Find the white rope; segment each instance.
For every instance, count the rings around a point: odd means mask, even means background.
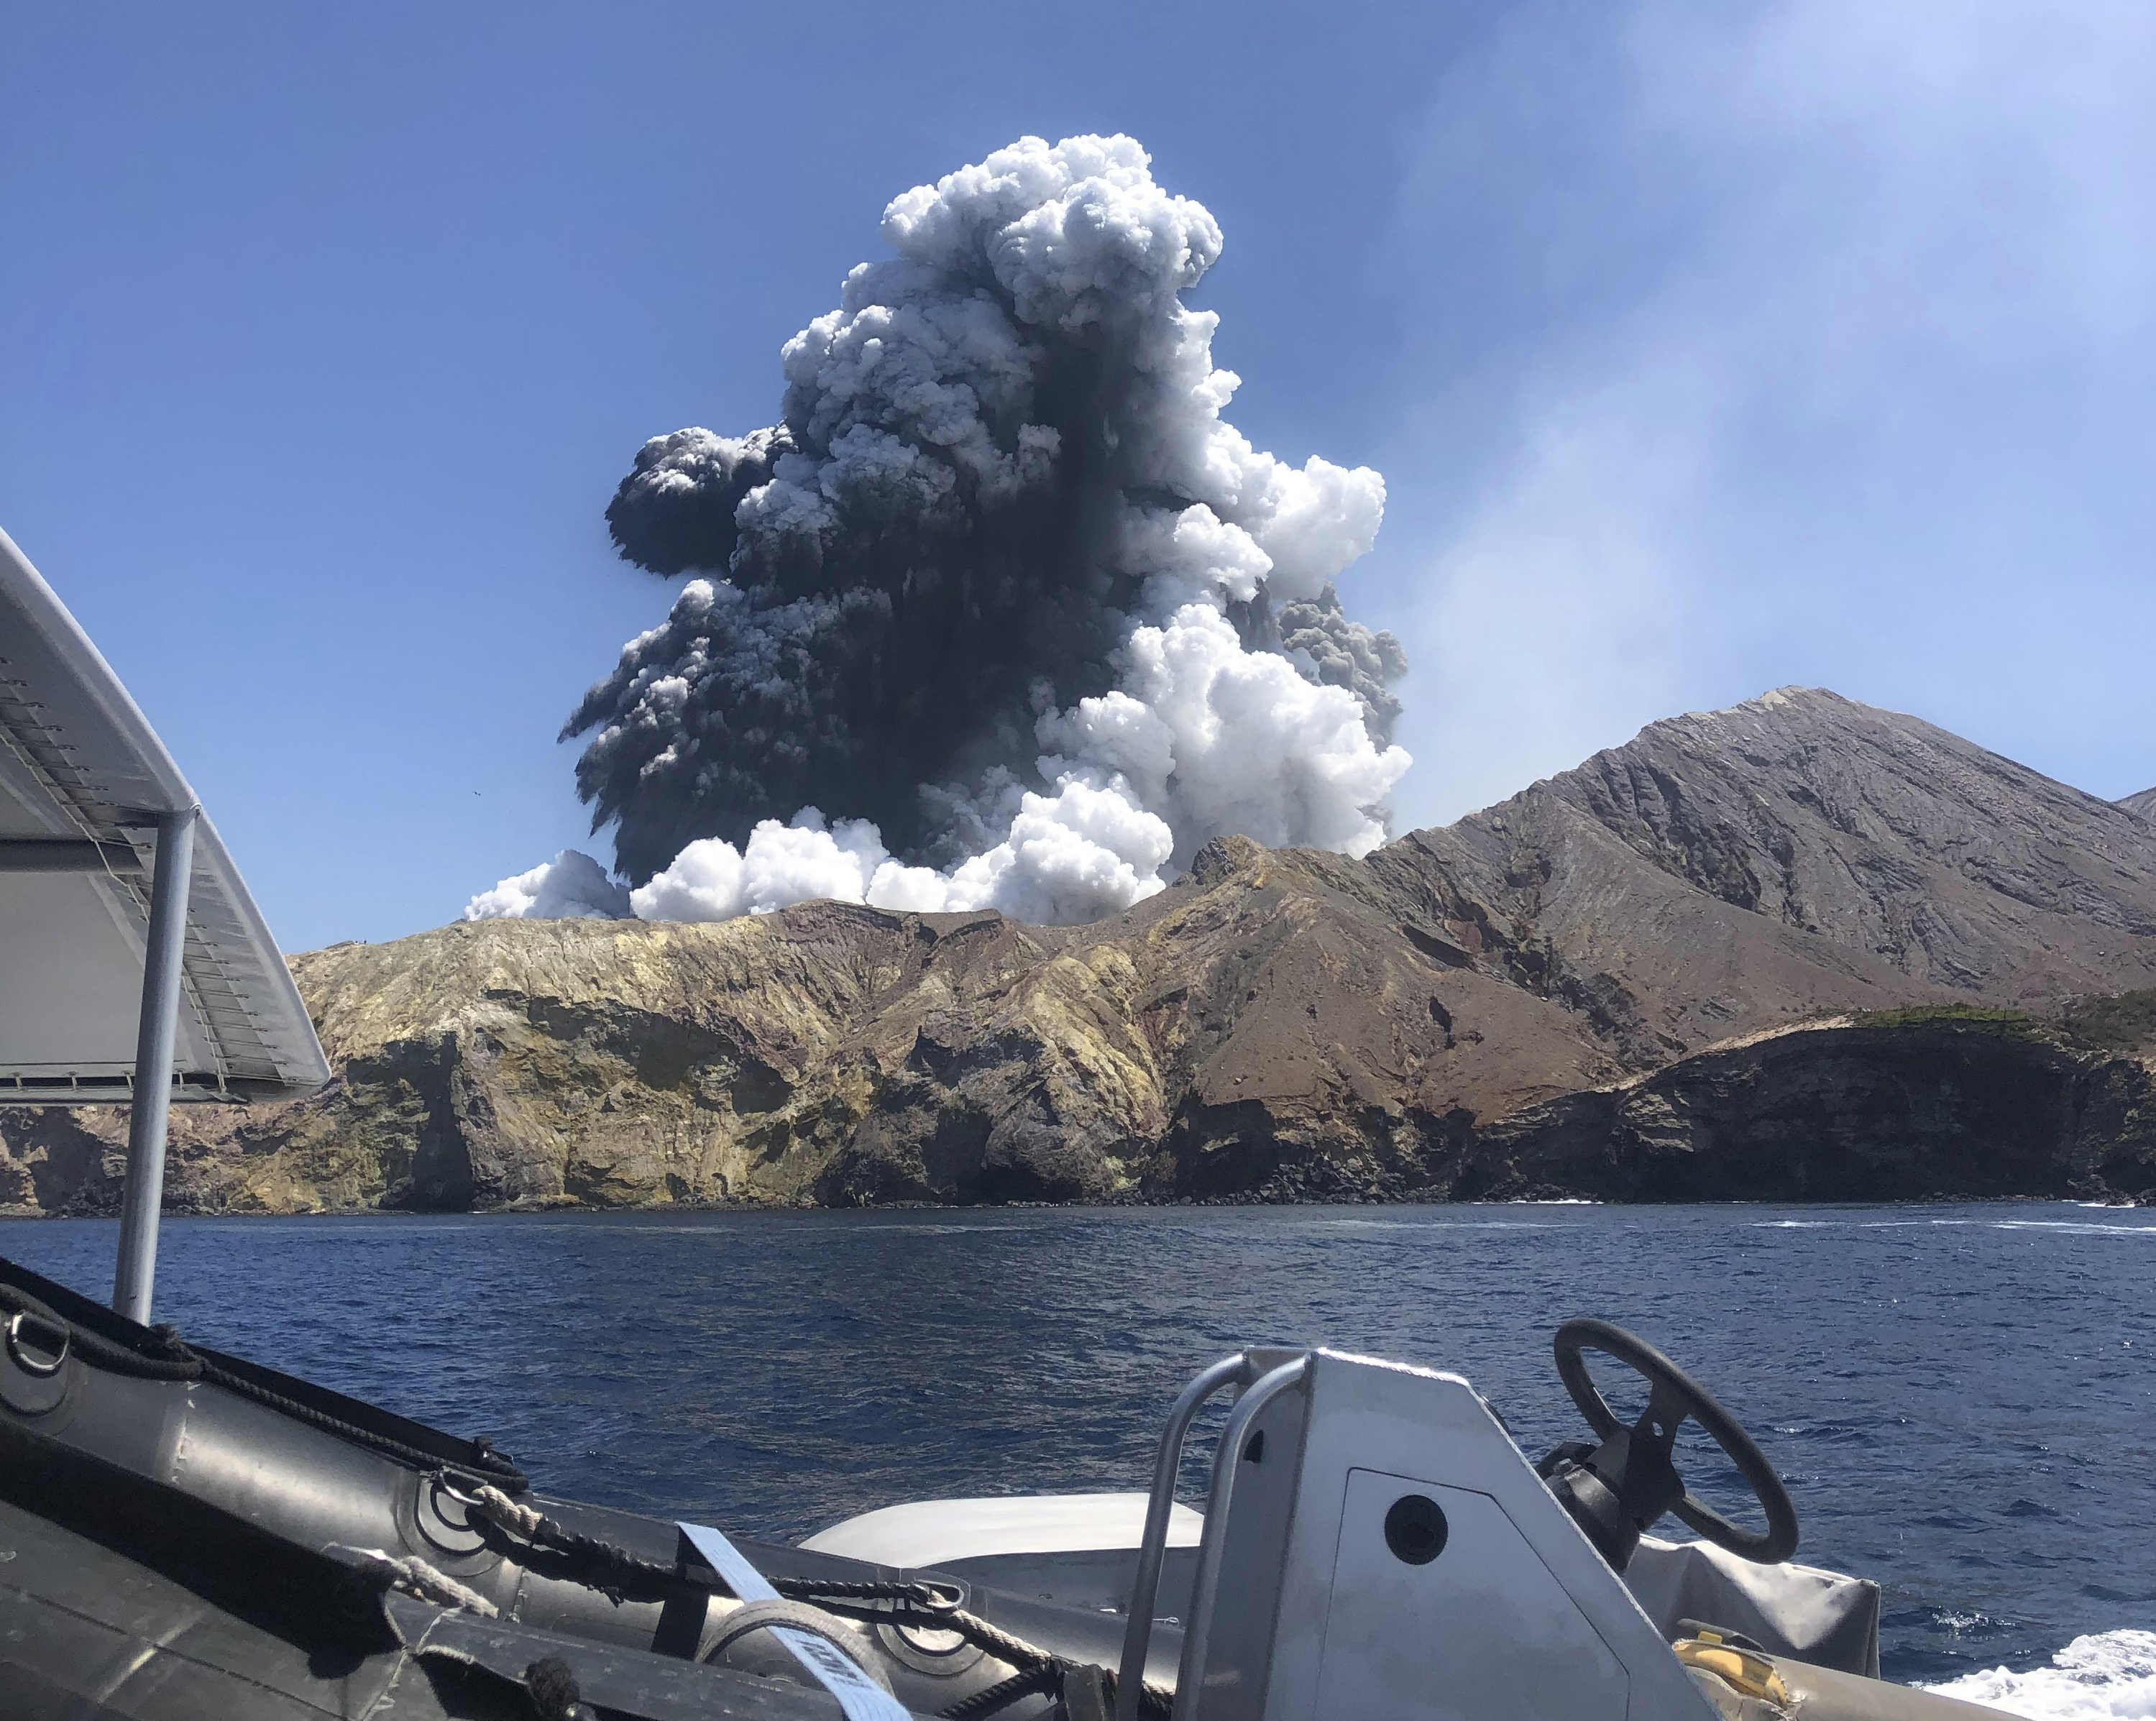
[[[530,1540],[536,1536],[543,1520],[542,1514],[532,1508],[519,1504],[493,1485],[482,1486],[471,1498],[474,1503],[501,1528]]]
[[[378,1549],[357,1550],[385,1565],[393,1575],[394,1582],[424,1600],[462,1609],[484,1618],[499,1618],[499,1610],[490,1600],[454,1579],[418,1556],[393,1557]]]

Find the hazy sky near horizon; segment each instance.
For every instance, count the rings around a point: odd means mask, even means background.
[[[1213,209],[1228,247],[1197,297],[1223,316],[1215,355],[1245,378],[1231,417],[1262,448],[1380,468],[1390,496],[1379,546],[1343,583],[1350,612],[1399,630],[1411,653],[1397,828],[1439,821],[1508,794],[1664,717],[1800,681],[1916,713],[2107,799],[2156,784],[2156,11],[2139,0],[1555,0],[1420,7],[621,8],[594,5],[53,7],[0,0],[0,522],[59,589],[174,747],[288,948],[398,935],[454,917],[470,894],[588,837],[559,723],[674,588],[612,558],[602,510],[643,438],[691,423],[737,434],[775,416],[780,342],[834,302],[890,198],[1024,134],[1126,130],[1152,151],[1157,177]]]

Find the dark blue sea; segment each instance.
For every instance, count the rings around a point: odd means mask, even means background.
[[[1316,1342],[1462,1371],[1495,1400],[1530,1456],[1583,1432],[1553,1374],[1549,1335],[1569,1315],[1594,1313],[1637,1329],[1691,1369],[1747,1424],[1784,1471],[1804,1521],[1803,1559],[1886,1583],[1885,1672],[1929,1682],[1995,1667],[2042,1671],[2076,1638],[2136,1652],[2156,1623],[2156,1211],[2023,1204],[1889,1208],[1509,1206],[820,1212],[166,1220],[157,1313],[195,1338],[512,1451],[547,1491],[789,1539],[882,1503],[964,1493],[1142,1488],[1166,1405],[1197,1368],[1248,1341]],[[109,1294],[116,1226],[107,1221],[0,1221],[0,1251],[93,1295]],[[1689,1467],[1697,1490],[1733,1507],[1732,1477],[1702,1445]]]

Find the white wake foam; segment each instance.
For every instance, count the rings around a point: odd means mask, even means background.
[[[1846,1229],[1984,1228],[1995,1230],[2055,1231],[2076,1235],[2135,1236],[2156,1238],[2156,1224],[2137,1219],[2112,1223],[2060,1220],[1926,1217],[1879,1220],[1783,1220],[1752,1222],[1752,1229]]]
[[[2036,1721],[2156,1721],[2156,1631],[2120,1630],[2078,1637],[2053,1657],[2051,1666],[2015,1672],[2003,1667],[1964,1676],[1924,1688]]]

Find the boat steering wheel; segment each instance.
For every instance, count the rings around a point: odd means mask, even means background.
[[[1667,1509],[1702,1538],[1749,1561],[1775,1564],[1788,1559],[1799,1545],[1799,1528],[1794,1504],[1773,1465],[1744,1429],[1695,1380],[1657,1349],[1627,1330],[1596,1318],[1568,1320],[1557,1332],[1553,1343],[1558,1372],[1568,1394],[1602,1445],[1580,1458],[1564,1447],[1545,1462],[1545,1474],[1576,1519],[1620,1570],[1629,1559],[1640,1531]],[[1764,1533],[1749,1531],[1729,1521],[1686,1489],[1670,1458],[1679,1426],[1689,1416],[1712,1436],[1750,1487],[1768,1521]],[[1589,1376],[1583,1353],[1590,1349],[1614,1357],[1645,1378],[1651,1388],[1648,1406],[1629,1428],[1620,1421]],[[1613,1534],[1622,1544],[1620,1558],[1611,1544]]]

